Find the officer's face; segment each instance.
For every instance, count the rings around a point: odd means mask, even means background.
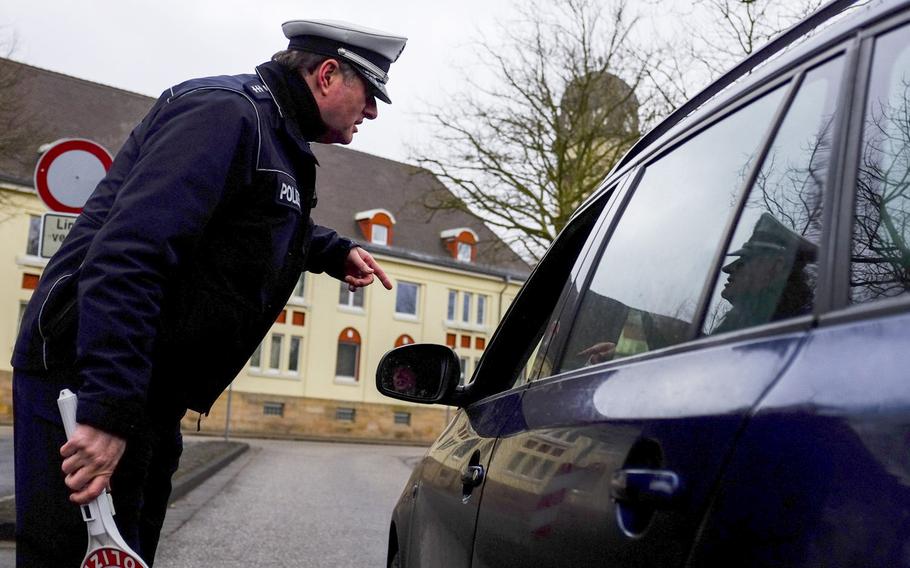
[[[335,81],[327,89],[325,98],[320,103],[320,113],[328,129],[318,142],[347,144],[351,142],[354,135],[358,130],[357,126],[362,123],[364,119],[375,119],[378,115],[377,105],[371,89],[367,87],[365,80],[356,74],[352,76],[344,77],[339,71]]]
[[[734,304],[741,299],[755,296],[767,290],[771,283],[780,278],[785,262],[779,255],[748,254],[741,256],[722,268],[722,271],[728,275],[727,283],[721,293],[722,297]]]

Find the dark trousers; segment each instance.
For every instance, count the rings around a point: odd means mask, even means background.
[[[61,389],[66,388],[78,393],[78,385],[65,373],[38,373],[16,369],[13,375],[13,393],[17,566],[21,568],[79,566],[87,548],[87,530],[78,507],[67,499],[70,492],[65,485],[60,450],[66,439],[56,401]],[[114,503],[116,524],[126,542],[151,566],[153,561],[171,490],[171,478],[177,467],[182,448],[179,420],[183,413],[175,410],[165,411],[151,412],[149,425],[127,440],[126,450],[111,479],[111,493]]]

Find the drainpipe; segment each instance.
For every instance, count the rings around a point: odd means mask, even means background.
[[[504,287],[499,291],[498,313],[497,324],[502,320],[503,314],[503,297],[504,293],[508,288],[510,284],[511,280],[510,276],[506,275],[503,279],[504,283]]]
[[[226,415],[224,431],[224,440],[229,442],[230,436],[231,406],[232,400],[232,392],[233,380],[229,385],[227,391],[226,411]]]

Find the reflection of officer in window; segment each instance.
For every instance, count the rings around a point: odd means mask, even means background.
[[[737,258],[723,267],[722,271],[728,275],[727,282],[720,295],[733,306],[712,333],[735,330],[808,313],[812,310],[813,293],[805,269],[807,263],[816,261],[817,246],[785,226],[769,213],[763,213],[757,222],[752,234],[740,249],[728,254]]]

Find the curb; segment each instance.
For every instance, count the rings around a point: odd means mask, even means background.
[[[169,500],[169,504],[181,498],[197,487],[203,482],[249,449],[249,444],[242,442],[221,442],[227,446],[225,450],[212,460],[181,475],[179,469],[175,476]],[[215,442],[196,442],[196,444],[211,444]]]
[[[174,476],[169,504],[181,498],[194,489],[215,473],[230,463],[249,449],[249,444],[240,442],[196,442],[185,447],[185,456],[190,457],[195,452],[205,449],[210,450],[214,448],[214,456],[200,465],[191,465],[194,460],[190,459],[186,460],[191,469],[179,468]],[[15,498],[10,498],[0,502],[0,540],[10,541],[15,539]]]

